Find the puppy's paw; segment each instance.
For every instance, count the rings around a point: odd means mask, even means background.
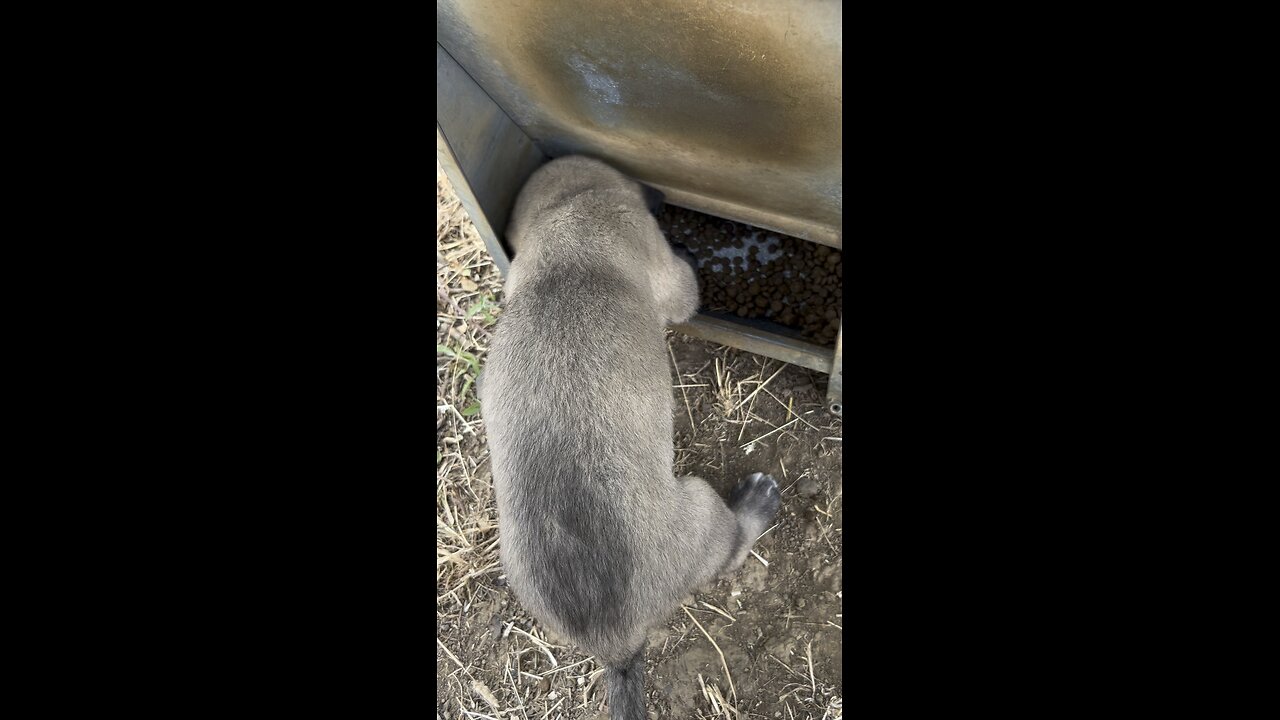
[[[754,473],[741,479],[731,493],[728,504],[735,513],[749,513],[771,520],[778,512],[780,505],[780,489],[775,479],[770,475],[762,473]]]

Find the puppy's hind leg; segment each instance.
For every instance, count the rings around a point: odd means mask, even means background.
[[[779,487],[771,476],[756,473],[742,480],[735,488],[728,505],[703,479],[693,476],[680,478],[681,500],[688,525],[684,530],[683,562],[686,566],[681,576],[689,583],[676,591],[681,594],[712,581],[717,577],[740,566],[756,540],[776,514],[780,505]]]
[[[745,533],[744,541],[736,548],[727,569],[735,569],[743,563],[756,540],[765,530],[776,515],[780,507],[780,489],[776,481],[771,475],[757,472],[747,476],[740,480],[731,493],[728,505],[733,511]]]

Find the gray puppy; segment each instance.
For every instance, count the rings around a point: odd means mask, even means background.
[[[738,566],[780,508],[778,484],[771,476],[756,472],[739,482],[727,503],[700,477],[673,477],[673,401],[664,325],[691,318],[698,304],[697,280],[689,257],[679,257],[667,243],[649,209],[644,188],[602,162],[578,156],[554,160],[534,173],[517,198],[507,236],[515,252],[506,283],[506,298],[479,391],[488,436],[499,517],[500,553],[509,584],[523,606],[547,628],[573,641],[607,667],[611,716],[617,720],[644,719],[643,675],[646,634],[697,587]]]

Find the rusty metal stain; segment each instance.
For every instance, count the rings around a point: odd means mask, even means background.
[[[437,7],[437,39],[532,139],[550,156],[581,152],[603,157],[639,179],[831,228],[840,228],[842,205],[841,126],[842,111],[840,2],[822,1],[735,0],[726,2],[671,0],[640,3],[629,0],[440,0]]]

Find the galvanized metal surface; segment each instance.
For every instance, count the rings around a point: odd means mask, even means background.
[[[841,3],[835,0],[555,0],[438,0],[437,40],[499,107],[549,157],[578,152],[605,159],[633,177],[662,189],[672,203],[841,248],[842,166]]]
[[[509,261],[508,251],[503,245],[506,224],[517,193],[527,179],[547,158],[470,76],[441,46],[437,43],[437,158],[501,273],[506,274]]]
[[[692,336],[755,353],[825,373],[830,371],[832,364],[832,351],[826,348],[765,331],[740,322],[735,322],[705,314],[699,314],[686,323],[672,325],[674,329]]]
[[[582,151],[609,160],[627,173],[664,191],[673,204],[840,247],[840,10],[837,2],[760,2],[680,3],[664,18],[650,6],[640,17],[617,1],[507,3],[443,0],[437,7],[437,157],[502,274],[507,274],[510,256],[502,238],[513,201],[528,176],[550,156]],[[687,334],[831,374],[828,401],[837,412],[842,399],[841,338],[835,351],[727,319],[701,315],[676,328]],[[769,44],[743,44],[751,37],[775,38],[781,32],[781,48],[808,40],[811,57],[794,50],[778,51],[769,70],[761,70]],[[633,40],[664,49],[665,55],[642,55],[641,72],[612,73],[636,50]],[[791,104],[803,97],[814,115],[808,119]],[[719,74],[708,74],[706,63],[726,61]],[[694,49],[698,40],[728,47]],[[461,59],[450,53],[449,43],[461,50]],[[499,20],[517,23],[492,27]],[[488,77],[490,88],[476,81]]]
[[[836,347],[829,375],[828,393],[827,398],[830,411],[837,416],[842,415],[842,346],[843,322],[841,326],[837,339]]]

